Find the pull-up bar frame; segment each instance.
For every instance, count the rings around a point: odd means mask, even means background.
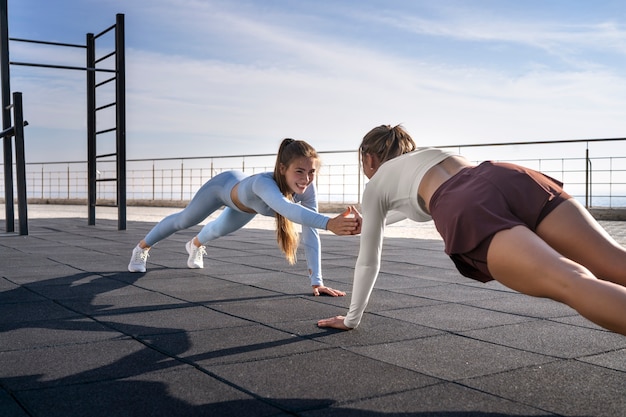
[[[10,88],[9,65],[87,71],[87,124],[88,158],[88,225],[95,225],[95,208],[97,204],[96,183],[100,181],[117,181],[118,230],[126,230],[126,152],[125,133],[126,129],[125,108],[125,77],[124,14],[117,14],[115,24],[96,35],[88,32],[85,45],[14,38],[8,38],[8,23],[7,0],[0,0],[0,63],[2,94],[2,108],[3,130],[9,129],[10,121]],[[8,40],[14,41],[56,46],[71,47],[86,49],[86,67],[20,62],[9,62]],[[7,231],[13,231],[14,216],[13,209],[14,203],[13,199],[12,148],[10,137],[4,136],[5,194]],[[115,50],[99,59],[95,58],[95,39],[115,29]],[[96,155],[96,135],[116,131],[116,152],[103,155]],[[115,118],[117,124],[114,128],[96,131],[96,112],[116,105]],[[101,179],[97,178],[97,159],[116,156],[116,178]],[[96,108],[96,89],[115,80],[115,102]],[[95,65],[115,55],[115,69],[97,68]],[[96,72],[112,73],[114,76],[98,84],[95,79]]]

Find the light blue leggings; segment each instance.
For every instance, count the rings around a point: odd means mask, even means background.
[[[161,221],[143,238],[148,245],[152,246],[176,232],[198,224],[223,206],[226,206],[218,218],[208,223],[202,228],[197,237],[202,244],[226,235],[240,229],[254,218],[257,213],[247,213],[239,211],[232,201],[230,195],[232,188],[246,176],[242,172],[228,171],[217,175],[205,183],[197,192],[185,209],[166,217]]]

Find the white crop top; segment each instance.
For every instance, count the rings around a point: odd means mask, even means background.
[[[421,181],[428,170],[447,158],[456,154],[433,148],[424,148],[400,156],[383,163],[368,183],[363,194],[362,212],[363,220],[360,247],[355,269],[351,302],[349,311],[343,323],[350,328],[356,328],[360,322],[379,272],[381,259],[385,224],[388,217],[396,221],[407,218],[419,222],[431,221],[431,216],[422,209],[418,202],[418,189]]]

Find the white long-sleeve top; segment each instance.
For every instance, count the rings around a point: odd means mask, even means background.
[[[351,329],[358,326],[368,302],[380,268],[384,231],[387,218],[397,221],[407,218],[417,222],[423,222],[431,220],[431,216],[421,208],[418,202],[418,189],[421,181],[428,170],[448,157],[456,154],[433,148],[424,148],[400,156],[383,163],[367,184],[363,195],[362,210],[363,219],[358,258],[356,263],[350,308],[343,324]]]

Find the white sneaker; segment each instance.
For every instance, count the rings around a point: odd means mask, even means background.
[[[187,264],[189,268],[196,269],[203,269],[203,257],[206,253],[205,246],[196,247],[193,243],[193,241],[190,241],[185,244],[186,249],[189,254]]]
[[[133,250],[132,256],[130,262],[127,269],[131,272],[146,272],[146,264],[148,256],[149,249],[143,249],[138,246],[136,246]]]

